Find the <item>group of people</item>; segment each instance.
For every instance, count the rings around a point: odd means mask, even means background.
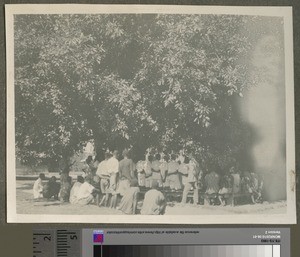
[[[245,172],[242,174],[234,167],[221,175],[213,169],[208,173],[204,173],[199,164],[191,154],[187,155],[182,150],[178,154],[174,153],[169,154],[148,150],[145,155],[145,159],[134,163],[130,156],[130,152],[125,149],[122,153],[122,158],[119,162],[119,152],[115,150],[111,153],[106,151],[104,160],[99,161],[90,155],[83,161],[83,175],[77,177],[77,181],[73,184],[71,178],[67,172],[60,175],[60,186],[56,181],[56,177],[51,177],[47,184],[42,185],[43,175],[42,173],[34,185],[34,197],[54,198],[64,202],[69,202],[73,204],[85,205],[93,203],[99,206],[104,206],[118,209],[127,214],[136,214],[138,209],[137,207],[139,199],[143,198],[143,203],[140,209],[140,214],[151,215],[164,214],[167,201],[164,192],[182,192],[181,201],[182,205],[186,203],[190,194],[195,205],[200,203],[199,195],[204,194],[204,203],[225,205],[234,200],[231,196],[238,193],[244,193],[249,195],[253,203],[260,201],[263,184],[262,180],[253,172]],[[140,197],[141,190],[145,193],[144,197]]]
[[[227,172],[222,176],[213,170],[206,174],[202,180],[203,186],[202,186],[205,190],[205,202],[209,204],[216,204],[216,202],[223,206],[230,203],[233,203],[234,199],[234,196],[244,196],[250,199],[251,203],[257,203],[262,202],[263,178],[259,177],[257,173],[253,172],[240,172],[236,167],[231,167],[228,172]]]

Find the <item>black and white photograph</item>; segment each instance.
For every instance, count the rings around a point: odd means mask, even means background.
[[[295,183],[294,86],[293,63],[292,9],[288,7],[234,7],[126,5],[6,5],[7,81],[7,221],[28,223],[61,222],[99,223],[248,224],[292,224],[296,222]]]

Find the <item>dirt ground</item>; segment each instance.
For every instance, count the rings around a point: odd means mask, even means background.
[[[21,181],[17,180],[17,214],[58,214],[73,215],[71,214],[80,215],[122,215],[123,213],[118,210],[104,207],[99,207],[95,205],[80,206],[53,200],[47,201],[44,200],[36,202],[33,199],[32,189],[34,181]],[[232,214],[280,214],[286,212],[286,202],[284,201],[272,202],[274,203],[265,202],[261,204],[250,205],[250,204],[235,206],[208,206],[187,204],[183,206],[179,203],[168,203],[165,215],[189,215],[193,214],[198,215],[215,214],[213,215]]]

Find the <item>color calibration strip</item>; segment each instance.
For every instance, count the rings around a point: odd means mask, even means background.
[[[280,245],[167,245],[169,246],[163,245],[94,245],[94,253],[93,257],[112,257],[110,256],[119,257],[242,257],[280,257]]]

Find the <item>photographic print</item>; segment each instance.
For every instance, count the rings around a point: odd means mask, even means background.
[[[292,9],[288,7],[245,7],[106,5],[6,5],[7,71],[7,221],[13,222],[154,223],[196,224],[257,223],[295,223],[295,162]]]

